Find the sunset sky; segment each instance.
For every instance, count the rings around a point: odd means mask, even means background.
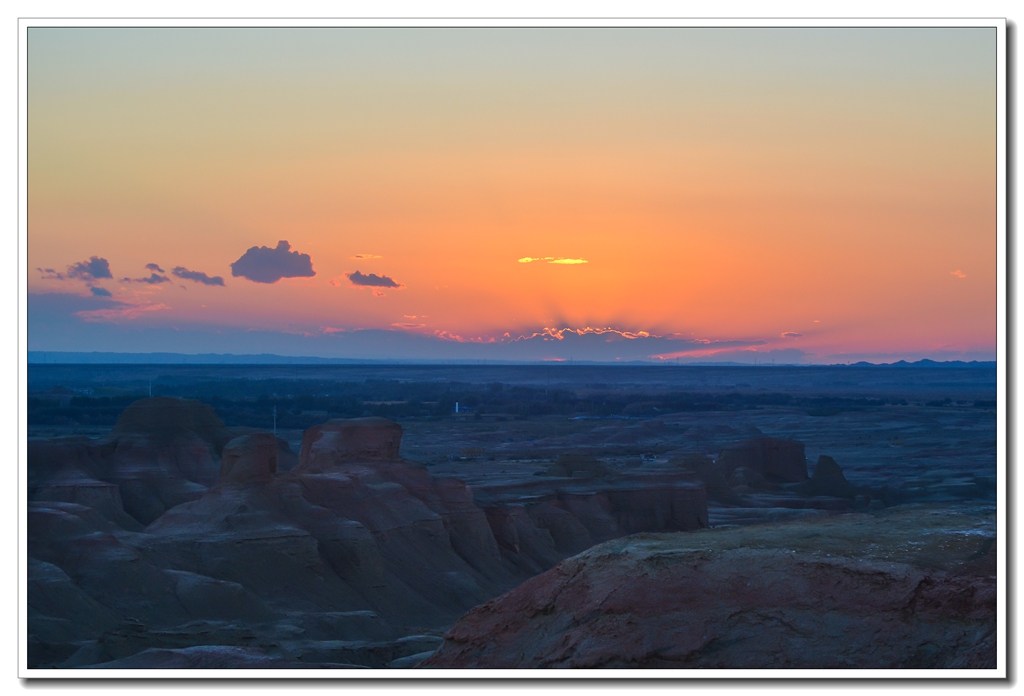
[[[28,35],[28,350],[308,355],[392,359],[766,361],[820,363],[930,359],[996,359],[996,30],[983,28],[863,29],[554,28],[550,29],[101,29],[31,28]]]

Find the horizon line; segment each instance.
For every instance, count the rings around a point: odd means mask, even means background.
[[[446,360],[406,358],[383,359],[312,356],[292,356],[269,353],[242,354],[228,353],[124,352],[102,351],[53,351],[29,350],[25,359],[29,365],[110,365],[125,364],[119,360],[127,360],[136,365],[275,365],[298,364],[372,365],[463,366],[536,366],[553,365],[576,366],[648,366],[657,367],[712,366],[735,367],[810,367],[889,366],[981,366],[997,365],[997,360],[937,360],[922,358],[913,361],[904,359],[890,362],[875,362],[868,360],[835,363],[819,362],[809,363],[764,361],[756,363],[732,361],[670,360],[643,360],[639,359],[615,361],[582,360],[573,358],[516,361],[488,359],[450,359]],[[150,362],[140,359],[145,357],[163,359]],[[113,362],[99,361],[100,357],[118,360]],[[269,359],[269,362],[258,362],[253,359]],[[197,359],[218,359],[211,362]],[[59,358],[50,362],[49,357]]]

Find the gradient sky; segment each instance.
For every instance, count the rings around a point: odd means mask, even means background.
[[[28,40],[29,350],[218,352],[401,358],[766,360],[841,362],[860,359],[995,359],[996,344],[996,31],[982,28],[872,29],[96,29],[32,28]],[[315,273],[260,283],[232,273],[249,248],[271,270],[281,240]],[[218,286],[174,275],[175,268],[223,279]],[[90,276],[92,256],[108,261],[111,278]]]

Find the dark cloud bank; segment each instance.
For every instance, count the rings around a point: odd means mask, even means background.
[[[131,283],[134,282],[154,285],[163,283],[170,282],[170,278],[156,273],[152,273],[150,277],[133,279],[129,278],[123,278],[122,281]]]
[[[93,256],[89,260],[76,263],[68,266],[67,275],[70,278],[76,278],[84,280],[91,280],[107,278],[112,278],[112,274],[107,260],[101,257]]]
[[[109,263],[105,258],[93,256],[88,260],[68,265],[66,274],[59,272],[52,268],[36,268],[42,274],[44,279],[53,279],[62,281],[72,279],[84,280],[88,282],[99,279],[112,278]]]
[[[231,264],[232,276],[245,278],[260,283],[274,283],[283,278],[300,277],[311,277],[316,275],[312,267],[310,255],[290,250],[290,243],[281,239],[276,247],[254,246],[248,249],[238,260]]]
[[[205,285],[224,286],[225,284],[223,278],[219,276],[210,276],[205,273],[198,271],[193,271],[183,267],[179,266],[172,269],[172,274],[179,278],[194,281]]]
[[[179,324],[174,327],[151,326],[142,330],[131,322],[111,323],[84,321],[78,312],[100,309],[119,309],[129,306],[110,298],[59,293],[29,294],[29,349],[47,351],[111,351],[129,353],[172,352],[185,354],[208,353],[299,355],[318,355],[323,357],[374,361],[386,360],[415,361],[479,360],[520,363],[554,359],[605,362],[651,361],[651,355],[668,351],[707,348],[706,344],[689,341],[655,337],[632,340],[608,340],[608,336],[588,335],[584,336],[568,335],[564,341],[545,340],[541,337],[509,343],[460,343],[410,331],[372,329],[302,335],[228,327]],[[680,362],[738,362],[752,364],[755,358],[762,364],[775,359],[778,364],[802,362],[803,352],[795,349],[748,352],[745,342],[727,342],[720,347],[733,348],[714,356],[682,358]]]
[[[401,285],[388,276],[384,275],[379,276],[373,273],[367,274],[363,274],[357,270],[352,273],[346,274],[352,284],[359,286],[395,288],[401,287]]]

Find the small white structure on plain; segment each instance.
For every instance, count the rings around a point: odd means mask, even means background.
[[[458,414],[459,412],[459,406],[458,402],[455,402],[455,413]]]

